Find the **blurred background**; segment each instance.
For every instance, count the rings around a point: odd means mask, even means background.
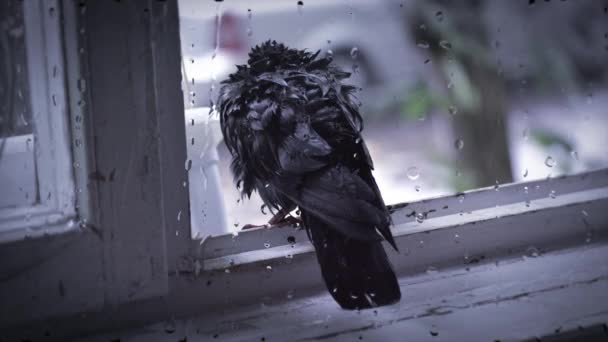
[[[363,133],[376,165],[375,175],[387,204],[406,202],[489,186],[499,191],[502,184],[552,177],[608,166],[608,54],[608,2],[592,0],[567,1],[501,0],[431,1],[308,0],[304,1],[243,0],[213,1],[180,0],[183,87],[187,126],[191,198],[201,198],[191,202],[192,218],[204,225],[209,211],[224,218],[218,221],[226,230],[236,232],[245,224],[263,224],[271,217],[261,209],[262,202],[257,196],[243,200],[237,192],[229,170],[230,155],[222,142],[214,106],[220,82],[240,64],[245,64],[250,47],[270,39],[298,48],[333,56],[335,62],[353,73],[349,82],[360,86],[359,98],[366,126]],[[208,207],[203,195],[211,186],[219,188],[219,206]]]

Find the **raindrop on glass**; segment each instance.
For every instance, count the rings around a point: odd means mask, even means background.
[[[182,211],[180,210],[177,215],[177,221],[179,222],[181,219]]]
[[[531,246],[526,249],[526,254],[528,257],[532,257],[534,258],[540,256],[541,253],[540,252],[536,247],[532,246]]]
[[[170,321],[166,321],[164,325],[164,331],[168,334],[173,334],[176,330],[176,324],[174,320],[168,320]]]
[[[407,176],[410,180],[415,180],[419,178],[419,172],[417,167],[415,166],[411,166],[413,167],[409,167],[406,172]]]
[[[434,266],[429,266],[426,271],[427,274],[434,274],[438,272],[437,268],[433,267]]]
[[[452,48],[451,43],[450,43],[447,41],[443,40],[439,42],[440,47],[443,47],[441,48],[448,50]]]
[[[248,37],[252,37],[253,33],[253,31],[249,26],[246,30],[246,33]]]
[[[522,137],[525,139],[523,140],[528,140],[529,136],[529,130],[530,129],[526,128],[522,131]]]
[[[464,202],[465,196],[464,194],[459,194],[458,197],[457,196],[459,202],[462,203]]]
[[[357,48],[356,46],[352,48],[350,52],[350,55],[352,59],[357,59],[359,55],[359,51],[358,46]]]
[[[556,194],[555,190],[551,190],[550,195],[549,193],[550,198],[554,199],[556,198]]]
[[[415,217],[416,217],[416,221],[419,223],[422,223],[424,221],[425,217],[426,216],[422,213],[417,213]]]
[[[444,18],[443,12],[441,11],[437,11],[435,14],[435,18],[436,18],[438,22],[442,22]]]
[[[578,161],[579,159],[578,153],[575,151],[571,151],[570,153],[573,159]]]
[[[417,43],[417,46],[424,49],[428,49],[430,47],[429,43],[424,41],[421,41]]]
[[[495,191],[499,191],[500,185],[498,181],[496,181],[494,187]]]
[[[303,1],[298,1],[297,4],[297,10],[299,15],[302,15],[303,11],[303,5],[304,5]]]
[[[268,249],[269,248],[271,247],[270,243],[264,243],[264,248]]]
[[[458,110],[457,109],[455,106],[450,105],[448,108],[449,113],[452,115],[456,115]]]
[[[272,272],[273,268],[272,270],[272,266],[268,265],[266,267],[266,271],[268,272]]]
[[[464,141],[461,139],[456,139],[454,143],[455,148],[458,150],[462,150],[464,146]]]
[[[266,204],[262,204],[260,208],[260,210],[263,215],[267,215],[267,211],[266,213],[265,209],[267,207]]]
[[[526,168],[523,173],[523,177],[526,178],[528,175],[528,169]]]
[[[556,163],[554,159],[550,156],[548,156],[545,160],[545,162],[544,162],[547,167],[551,167],[555,166]]]
[[[416,185],[414,189],[415,189],[416,192],[420,192],[421,190],[421,186],[417,185]]]

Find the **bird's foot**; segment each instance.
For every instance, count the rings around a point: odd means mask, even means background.
[[[270,219],[267,224],[262,225],[258,225],[248,224],[244,225],[242,229],[244,230],[248,229],[261,228],[278,228],[288,226],[294,226],[297,228],[301,228],[301,219],[298,217],[294,217],[288,214],[288,212],[281,210]]]

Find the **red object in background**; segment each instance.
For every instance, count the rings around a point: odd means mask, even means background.
[[[216,16],[215,27],[214,45],[219,47],[219,49],[235,53],[240,52],[247,48],[244,36],[245,31],[243,29],[242,20],[237,16],[230,13],[224,13],[219,23]],[[218,26],[220,30],[219,35],[217,34]],[[219,37],[219,45],[217,41]]]

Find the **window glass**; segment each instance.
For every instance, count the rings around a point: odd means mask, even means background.
[[[0,188],[3,192],[0,196],[0,208],[10,206],[18,206],[35,203],[37,197],[35,179],[33,125],[29,94],[28,73],[26,54],[24,19],[22,1],[11,1],[0,2],[0,139]]]
[[[386,202],[392,204],[491,186],[500,191],[501,184],[549,178],[608,166],[608,124],[608,68],[605,62],[608,57],[608,15],[605,3],[594,1],[395,1],[340,0],[272,1],[208,1],[180,0],[180,10],[184,81],[183,85],[186,108],[203,108],[209,120],[215,120],[213,109],[220,82],[236,69],[234,64],[245,64],[250,48],[270,39],[298,49],[321,50],[321,55],[332,55],[336,63],[353,74],[346,82],[362,87],[358,94],[365,123],[363,134],[375,163],[375,176]],[[269,219],[260,199],[240,200],[229,170],[230,156],[224,144],[217,140],[217,182],[226,216],[225,231],[239,231],[244,224],[262,224]],[[210,214],[203,207],[192,208],[192,216]],[[203,191],[200,183],[190,182],[191,191]],[[189,149],[197,145],[199,137],[189,137]]]

